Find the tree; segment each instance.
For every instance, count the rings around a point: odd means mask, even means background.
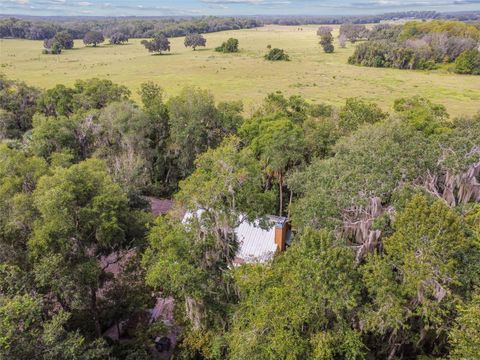
[[[344,48],[346,47],[346,43],[347,39],[345,34],[340,34],[338,38],[340,48]]]
[[[128,42],[129,40],[128,36],[121,32],[115,32],[115,33],[111,35],[110,40],[109,39],[110,44],[118,45],[121,44]]]
[[[267,60],[274,61],[288,61],[290,60],[288,55],[287,55],[283,49],[276,48],[272,48],[265,56],[266,61]]]
[[[71,88],[67,88],[65,85],[59,84],[53,88],[49,89],[42,93],[37,102],[39,109],[44,115],[49,116],[68,116],[72,114],[75,110],[74,98],[75,90]]]
[[[142,40],[142,43],[149,52],[157,52],[160,54],[164,51],[170,51],[170,42],[167,37],[166,37],[162,34],[157,34],[153,39],[149,41],[145,40]]]
[[[95,47],[99,44],[104,42],[104,37],[102,33],[98,31],[89,31],[84,35],[83,40],[84,44],[86,45],[90,45],[92,44],[94,48]]]
[[[22,151],[9,148],[6,144],[0,144],[0,264],[6,264],[15,265],[24,270],[29,267],[27,248],[27,241],[31,234],[33,224],[37,217],[37,213],[32,203],[32,194],[40,177],[48,173],[48,167],[44,159],[33,156],[28,156]]]
[[[476,49],[471,49],[473,50],[468,50],[462,53],[455,61],[455,72],[462,74],[480,75],[480,51]]]
[[[81,80],[77,80],[74,85],[73,103],[75,107],[75,111],[79,109],[87,110],[92,109],[100,109],[112,102],[116,102],[126,100],[130,97],[130,92],[126,86],[114,84],[111,80],[104,79],[92,78],[93,79]]]
[[[170,99],[167,104],[169,115],[170,141],[170,150],[176,161],[179,173],[178,176],[182,178],[187,176],[193,171],[195,158],[209,148],[214,148],[221,142],[224,136],[236,131],[236,126],[232,126],[231,122],[232,117],[238,119],[238,112],[221,113],[216,106],[212,94],[205,90],[193,88],[185,88],[179,95]]]
[[[52,39],[45,39],[44,42],[44,49],[45,47],[44,53],[49,54],[60,54],[63,48],[61,44],[54,38],[50,38]]]
[[[68,50],[73,48],[74,46],[74,40],[72,36],[69,32],[63,31],[58,31],[53,38],[61,47],[63,49],[64,49]]]
[[[353,43],[360,39],[367,37],[369,32],[365,25],[357,24],[345,23],[340,26],[340,35],[345,35],[348,40]]]
[[[69,154],[73,157],[76,157],[79,152],[79,146],[75,133],[77,122],[75,119],[67,117],[46,117],[40,114],[36,114],[33,119],[33,129],[32,129],[28,144],[30,150],[35,155],[50,160],[53,153],[58,152],[64,152]]]
[[[150,132],[149,139],[153,147],[152,156],[152,166],[153,176],[152,180],[156,189],[163,193],[171,193],[171,187],[176,187],[177,184],[175,180],[169,177],[171,169],[174,165],[170,162],[170,158],[168,152],[168,142],[170,134],[169,125],[169,118],[168,109],[163,100],[163,89],[152,82],[142,83],[139,93],[146,114],[149,118],[154,130]]]
[[[477,291],[470,302],[459,306],[459,315],[456,321],[456,325],[452,330],[450,334],[450,342],[452,346],[451,359],[476,359],[480,354],[480,292]]]
[[[18,138],[22,136],[24,132],[30,129],[32,124],[32,118],[37,109],[37,100],[41,93],[38,89],[28,86],[24,83],[9,80],[0,75],[0,111],[0,126],[0,138]]]
[[[301,163],[304,158],[305,147],[303,131],[301,127],[293,123],[290,119],[279,117],[258,119],[253,120],[258,124],[247,123],[239,130],[249,145],[255,155],[259,157],[267,175],[277,179],[279,191],[279,204],[278,211],[279,215],[283,215],[284,207],[283,191],[285,184],[285,175],[293,166]]]
[[[336,242],[334,238],[325,231],[316,232],[310,229],[302,234],[294,243],[285,254],[275,259],[271,266],[255,265],[245,265],[234,270],[234,275],[239,291],[240,300],[234,311],[227,336],[231,359],[328,359],[339,358],[351,360],[361,358],[366,349],[363,345],[360,332],[355,329],[355,319],[360,305],[362,285],[358,271],[355,267],[353,250]]]
[[[239,43],[238,39],[233,38],[229,38],[226,42],[223,42],[221,46],[216,48],[215,51],[219,52],[228,53],[234,53],[239,51]]]
[[[471,246],[465,236],[460,217],[442,201],[438,200],[430,204],[425,196],[415,195],[407,204],[405,208],[397,217],[394,224],[394,233],[383,241],[384,254],[372,254],[363,269],[364,279],[372,302],[362,319],[366,331],[372,331],[388,338],[388,343],[379,347],[377,356],[413,356],[422,353],[422,349],[434,347],[437,353],[445,352],[447,332],[454,314],[458,295],[459,274],[463,273],[461,258],[468,252]]]
[[[333,37],[331,33],[329,32],[327,33],[323,33],[321,36],[321,38],[320,43],[325,53],[332,53],[334,52]]]
[[[127,198],[118,185],[114,183],[108,174],[104,165],[100,160],[90,159],[67,168],[55,168],[51,176],[41,177],[33,196],[34,203],[40,215],[28,244],[29,253],[33,262],[33,272],[39,288],[46,293],[50,293],[65,311],[87,314],[88,320],[82,325],[98,338],[101,334],[100,315],[97,294],[105,279],[105,269],[100,266],[99,258],[125,248],[136,239],[130,238],[133,213],[129,215]]]
[[[331,34],[333,30],[333,28],[329,26],[322,26],[318,28],[317,33],[318,36],[322,37],[326,35]]]
[[[229,271],[238,246],[234,230],[243,221],[256,219],[268,212],[272,204],[272,195],[264,191],[263,180],[259,163],[249,150],[241,149],[239,139],[230,136],[219,147],[209,150],[197,158],[195,172],[181,183],[177,199],[192,216],[184,223],[177,219],[168,217],[159,218],[149,234],[149,247],[144,258],[144,263],[147,269],[147,284],[162,291],[165,295],[174,297],[177,303],[184,303],[186,307],[181,307],[187,320],[184,329],[184,351],[191,355],[197,353],[207,356],[216,350],[216,340],[224,333],[228,310],[236,300],[235,292],[231,291],[233,284]],[[219,348],[216,357],[220,358],[225,355]]]
[[[419,96],[415,96],[410,98],[403,98],[395,100],[394,105],[394,110],[400,115],[403,120],[416,129],[423,132],[428,135],[436,133],[438,134],[447,131],[450,126],[447,121],[449,116],[444,106],[440,104],[434,104],[429,100]]]
[[[200,46],[205,47],[206,45],[206,39],[200,34],[193,33],[191,34],[187,34],[184,41],[185,47],[192,47],[195,52],[196,48],[196,47]]]
[[[150,118],[140,109],[136,107],[133,103],[124,101],[112,103],[103,108],[98,117],[98,124],[94,136],[94,155],[105,161],[112,177],[131,195],[137,195],[143,190],[147,189],[151,184],[153,176],[153,153],[155,144],[151,141],[155,138],[156,126],[154,119]]]
[[[344,134],[348,134],[358,129],[362,125],[367,123],[372,124],[380,121],[386,119],[388,114],[384,113],[376,104],[367,102],[358,98],[350,98],[345,101],[345,106],[341,108],[339,115],[339,125]]]
[[[0,331],[3,335],[0,339],[0,358],[7,360],[24,359],[29,358],[33,359],[40,358],[48,360],[61,359],[72,359],[87,360],[96,359],[108,356],[108,352],[104,340],[99,340],[88,343],[77,331],[67,331],[67,322],[70,314],[61,311],[56,313],[50,318],[45,319],[45,313],[41,299],[27,294],[21,294],[10,297],[6,297],[0,294]]]

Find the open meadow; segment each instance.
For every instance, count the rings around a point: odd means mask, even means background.
[[[130,88],[134,99],[138,99],[137,91],[141,82],[154,81],[164,88],[167,96],[175,94],[185,86],[196,86],[211,90],[217,100],[243,100],[248,111],[270,92],[280,90],[287,94],[301,94],[310,101],[340,104],[348,97],[361,96],[376,102],[385,109],[390,108],[394,99],[405,96],[422,95],[434,101],[445,105],[452,116],[473,114],[480,111],[480,76],[455,75],[443,70],[425,72],[361,67],[346,64],[355,46],[349,43],[346,49],[341,49],[335,42],[335,54],[325,54],[318,43],[316,32],[317,26],[267,26],[262,28],[206,34],[207,48],[194,51],[183,46],[183,38],[171,38],[171,53],[159,56],[150,54],[140,43],[141,39],[131,39],[127,45],[102,45],[95,48],[84,46],[81,40],[76,40],[74,49],[65,51],[59,56],[42,54],[42,42],[18,39],[0,39],[0,73],[4,73],[8,78],[22,80],[31,85],[48,88],[60,83],[71,85],[78,79],[84,79],[93,77],[106,78]],[[290,62],[269,62],[263,59],[268,45],[285,49],[291,58]],[[239,38],[241,51],[237,54],[223,54],[215,52],[214,48],[230,37]],[[335,28],[335,39],[338,33]]]

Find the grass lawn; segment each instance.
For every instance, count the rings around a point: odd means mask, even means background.
[[[103,45],[96,48],[85,47],[81,41],[75,41],[76,49],[65,51],[60,56],[42,54],[42,41],[7,39],[0,40],[0,71],[10,78],[22,80],[32,85],[47,88],[59,83],[70,85],[77,79],[84,79],[92,77],[107,78],[131,88],[134,99],[138,99],[137,91],[141,83],[150,80],[160,84],[165,90],[167,96],[175,94],[185,85],[197,86],[211,90],[218,100],[243,100],[248,112],[269,93],[280,90],[287,94],[300,94],[313,102],[323,102],[338,105],[348,97],[362,96],[376,102],[385,109],[391,108],[394,99],[405,96],[422,95],[446,106],[451,115],[457,116],[464,114],[468,115],[480,111],[480,76],[455,75],[443,70],[427,72],[359,67],[346,64],[355,45],[348,44],[346,49],[340,49],[337,44],[334,54],[326,54],[321,50],[316,33],[317,26],[290,27],[284,26],[267,26],[263,28],[206,34],[208,48],[195,51],[184,47],[182,38],[171,39],[172,53],[160,56],[149,54],[140,43],[141,39],[132,39],[129,44],[115,46]],[[263,59],[268,44],[286,50],[292,61],[272,63]],[[241,52],[237,54],[218,54],[212,50],[229,37],[237,37],[240,42]]]

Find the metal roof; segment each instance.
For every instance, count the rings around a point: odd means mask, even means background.
[[[277,246],[275,242],[275,223],[269,226],[267,230],[261,228],[257,222],[251,223],[244,221],[235,230],[235,232],[239,246],[236,256],[240,259],[247,263],[266,262],[272,259],[277,250]]]
[[[263,221],[260,227],[260,221],[248,222],[247,220],[241,221],[239,226],[234,230],[239,245],[234,263],[236,264],[251,263],[263,263],[272,260],[277,250],[277,246],[275,242],[275,227],[284,227],[288,218],[277,216],[268,216],[268,221]],[[188,211],[185,215],[182,221],[186,225],[194,217],[199,218],[203,214],[204,210],[199,210],[194,214]],[[288,244],[292,233],[288,230],[286,240]],[[242,216],[239,218],[243,219],[246,218]]]

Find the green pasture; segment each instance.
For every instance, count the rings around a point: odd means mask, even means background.
[[[362,96],[376,102],[386,109],[390,108],[395,98],[416,95],[422,95],[436,102],[444,104],[452,115],[472,114],[480,111],[480,77],[457,75],[444,70],[426,72],[391,69],[368,68],[348,65],[347,60],[356,45],[348,44],[346,49],[340,49],[337,43],[334,54],[324,54],[318,42],[315,26],[292,27],[282,26],[267,26],[263,28],[206,34],[207,48],[194,51],[183,46],[183,38],[171,38],[172,52],[161,56],[149,54],[140,43],[140,39],[132,39],[128,45],[103,45],[96,48],[84,46],[81,40],[77,40],[73,50],[64,51],[61,55],[43,55],[41,41],[10,39],[0,40],[0,72],[13,79],[18,79],[39,87],[48,88],[60,83],[71,85],[75,80],[94,77],[107,78],[131,88],[134,99],[138,98],[137,91],[141,82],[154,81],[164,88],[167,96],[175,94],[184,86],[197,86],[211,90],[217,100],[243,100],[249,112],[266,94],[279,90],[287,94],[300,94],[313,102],[340,104],[348,97]],[[285,49],[292,61],[274,63],[265,61],[263,57],[268,45]],[[238,54],[217,54],[213,49],[229,37],[239,38],[241,50]]]

